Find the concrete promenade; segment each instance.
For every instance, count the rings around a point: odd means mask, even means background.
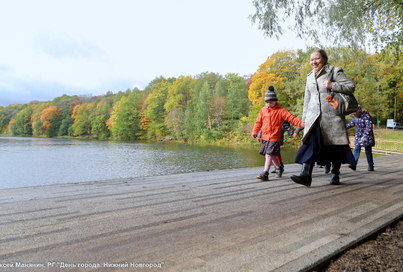
[[[272,173],[269,182],[262,182],[255,178],[263,168],[250,168],[95,182],[0,190],[0,271],[271,271],[308,271],[358,242],[380,231],[392,222],[403,218],[403,155],[375,157],[375,172],[367,172],[366,158],[361,158],[356,172],[343,165],[341,169],[341,186],[328,186],[330,175],[325,175],[322,168],[314,168],[313,182],[310,188],[293,183],[288,176],[300,173],[300,164],[286,165],[283,178],[277,180]]]

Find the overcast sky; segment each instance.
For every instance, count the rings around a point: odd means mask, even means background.
[[[309,44],[297,38],[290,31],[280,39],[268,38],[247,17],[255,11],[251,0],[109,0],[56,1],[52,0],[0,0],[0,106],[27,103],[34,100],[48,101],[64,94],[71,95],[101,95],[109,91],[115,93],[136,87],[142,90],[156,77],[162,76],[167,77],[194,76],[203,72],[214,72],[224,75],[228,73],[237,73],[241,76],[255,72],[268,57],[279,50],[304,49]]]

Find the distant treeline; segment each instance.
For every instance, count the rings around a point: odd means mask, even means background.
[[[274,85],[279,99],[279,103],[296,116],[301,117],[304,96],[306,76],[312,69],[309,63],[311,47],[304,50],[292,51],[279,51],[268,57],[258,70],[246,76],[230,73],[224,76],[216,73],[205,72],[195,76],[181,76],[174,78],[156,77],[143,91],[136,88],[114,93],[110,91],[100,96],[71,96],[65,95],[46,102],[32,101],[26,105],[15,104],[0,108],[0,127],[2,135],[50,137],[64,136],[130,140],[147,139],[162,139],[167,138],[176,140],[198,142],[212,142],[223,141],[238,142],[249,141],[250,132],[260,108],[264,105],[263,97],[269,85]],[[403,99],[402,76],[403,68],[402,61],[395,52],[385,52],[379,55],[345,48],[328,48],[329,61],[332,65],[342,67],[345,73],[356,85],[355,95],[362,107],[370,112],[375,122],[377,117],[384,122],[388,119],[392,119],[395,112],[398,120],[402,119]]]

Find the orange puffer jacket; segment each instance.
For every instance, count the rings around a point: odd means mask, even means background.
[[[262,129],[262,139],[268,141],[280,142],[281,132],[281,128],[285,119],[287,121],[295,126],[300,126],[302,121],[290,113],[284,108],[279,104],[277,103],[275,107],[271,108],[266,107],[266,106],[262,108],[256,120],[252,133],[252,135],[257,135],[260,129]]]

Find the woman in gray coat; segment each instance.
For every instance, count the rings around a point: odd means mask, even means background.
[[[355,161],[349,146],[349,140],[346,125],[345,117],[337,115],[335,110],[326,98],[331,88],[335,92],[350,94],[355,91],[355,86],[353,82],[347,78],[340,67],[334,67],[333,72],[333,81],[328,81],[329,73],[333,67],[327,62],[328,58],[326,52],[321,49],[312,51],[311,56],[310,63],[313,69],[308,75],[306,85],[303,112],[301,120],[305,123],[305,128],[302,140],[303,144],[299,149],[296,156],[295,163],[302,163],[302,173],[298,176],[294,175],[290,178],[295,182],[306,186],[310,186],[312,180],[311,176],[313,167],[316,161],[320,165],[325,165],[331,162],[332,166],[330,184],[335,185],[339,184],[339,176],[341,163],[347,163],[351,165],[355,165]]]

